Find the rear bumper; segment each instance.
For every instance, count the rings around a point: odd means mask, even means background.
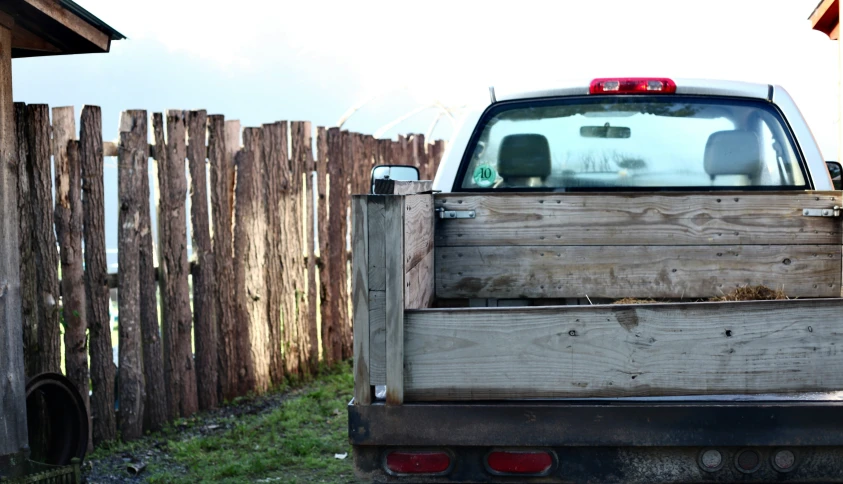
[[[450,403],[421,403],[389,407],[379,403],[368,406],[349,405],[349,436],[355,452],[355,465],[360,475],[381,482],[513,482],[511,477],[502,478],[493,476],[485,469],[484,456],[494,448],[543,448],[552,451],[557,463],[548,477],[517,480],[523,482],[761,482],[776,480],[795,482],[843,482],[843,402],[580,402]],[[456,458],[448,476],[428,478],[402,478],[386,474],[382,464],[384,455],[394,448],[415,449],[433,448],[449,450]],[[757,470],[748,474],[739,471],[735,463],[736,456],[745,448],[755,449],[762,462]],[[704,471],[699,464],[701,451],[715,449],[722,454],[724,465],[715,472]],[[796,454],[796,464],[786,473],[772,466],[773,454],[784,447]]]

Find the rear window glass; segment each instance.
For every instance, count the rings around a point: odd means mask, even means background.
[[[767,102],[720,98],[702,98],[671,96],[596,96],[585,98],[507,104],[488,112],[469,148],[470,157],[464,159],[455,188],[474,190],[541,189],[558,191],[649,188],[730,189],[739,188],[806,188],[806,182],[799,156],[786,125],[777,111]]]

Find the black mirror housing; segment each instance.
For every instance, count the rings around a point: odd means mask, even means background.
[[[378,165],[372,169],[371,173],[370,188],[370,193],[375,194],[375,184],[376,180],[411,181],[419,181],[419,171],[415,166],[407,165]]]

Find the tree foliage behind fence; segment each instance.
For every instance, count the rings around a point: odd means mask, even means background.
[[[444,149],[444,142],[426,143],[422,135],[401,136],[397,142],[321,126],[314,131],[309,122],[278,122],[241,130],[239,122],[198,110],[148,114],[140,109],[121,113],[118,143],[103,143],[101,109],[86,105],[81,114],[78,140],[73,108],[53,108],[51,123],[48,106],[15,104],[16,146],[22,160],[18,175],[21,213],[20,230],[26,376],[60,369],[60,325],[64,325],[66,373],[86,397],[88,376],[92,387],[90,405],[95,443],[117,438],[133,439],[172,420],[251,392],[260,393],[289,379],[313,374],[322,363],[329,364],[352,357],[348,272],[349,193],[367,193],[371,167],[380,164],[409,164],[418,166],[422,179],[432,179]],[[119,267],[117,276],[106,274],[104,210],[119,210]],[[113,366],[108,289],[116,284],[119,296],[119,367]],[[117,155],[119,200],[103,199],[103,157]],[[153,240],[150,211],[157,213],[157,241]],[[154,187],[149,187],[148,168],[155,170]],[[149,206],[151,188],[157,197],[155,207]],[[192,241],[193,259],[188,260],[188,236]],[[56,183],[50,178],[52,153]],[[190,214],[185,201],[190,196]]]

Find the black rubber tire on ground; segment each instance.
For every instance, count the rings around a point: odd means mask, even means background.
[[[59,373],[42,373],[29,379],[26,386],[27,419],[29,440],[33,458],[52,465],[69,465],[74,457],[84,460],[88,444],[88,416],[82,397],[71,381]],[[44,406],[43,413],[39,407]]]

